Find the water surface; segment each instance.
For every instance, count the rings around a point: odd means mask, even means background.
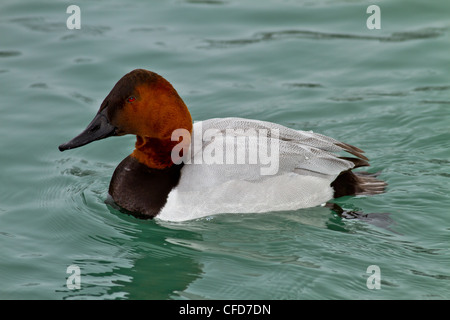
[[[81,30],[69,30],[66,26],[68,1],[3,1],[0,7],[0,148],[0,299],[450,299],[449,205],[450,149],[450,84],[449,67],[450,31],[449,1],[375,1],[381,8],[381,30],[368,30],[366,9],[373,1],[296,1],[292,0],[238,1],[81,1]],[[61,154],[56,147],[79,133],[93,117],[104,97],[121,76],[135,68],[147,68],[168,78],[185,101],[195,120],[231,116],[273,121],[296,129],[313,130],[364,149],[371,162],[370,172],[378,172],[389,185],[387,193],[371,197],[345,197],[335,201],[344,208],[369,213],[390,213],[391,224],[343,219],[329,209],[321,207],[279,213],[215,216],[179,224],[140,220],[123,214],[105,204],[109,182],[116,165],[133,150],[134,139],[130,136],[109,139]],[[70,264],[81,268],[81,289],[72,291],[66,284]],[[369,265],[380,266],[381,290],[369,289],[366,284]]]

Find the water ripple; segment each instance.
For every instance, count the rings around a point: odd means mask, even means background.
[[[24,28],[35,32],[52,33],[61,33],[61,30],[67,30],[66,26],[64,22],[52,22],[48,21],[43,17],[23,17],[19,18],[15,18],[10,20],[11,22],[19,25]],[[95,26],[91,25],[83,24],[83,34],[87,34],[96,36],[101,35],[110,30],[111,30],[111,27],[105,26]],[[69,39],[75,37],[74,33],[61,37],[62,40]]]
[[[415,91],[441,91],[450,90],[450,85],[445,85],[441,86],[428,86],[418,87],[413,90]]]
[[[276,40],[289,39],[304,39],[327,40],[343,39],[354,40],[389,42],[400,42],[423,39],[435,38],[443,35],[447,28],[426,28],[413,31],[395,32],[387,36],[379,36],[339,33],[333,33],[304,30],[285,30],[269,32],[261,32],[255,33],[252,37],[246,38],[226,40],[205,40],[208,44],[207,48],[226,48]]]
[[[41,32],[59,32],[61,31],[61,27],[65,27],[64,23],[60,22],[59,23],[46,21],[43,17],[24,17],[20,18],[16,18],[9,20],[12,22],[18,24],[23,27],[24,27],[29,30]]]
[[[49,87],[46,83],[40,82],[38,83],[34,83],[30,85],[30,88],[48,89]]]
[[[75,93],[72,93],[72,97],[73,97],[87,104],[90,104],[94,102],[94,99],[91,98],[83,95],[77,92],[73,92]]]
[[[0,51],[0,58],[4,58],[17,56],[21,55],[21,52],[20,51],[16,51],[10,50],[12,51]]]
[[[318,83],[286,83],[281,86],[293,89],[302,88],[323,88],[323,85],[322,85]]]
[[[222,5],[227,3],[227,2],[219,0],[186,0],[187,3],[194,4],[199,4],[216,5]]]

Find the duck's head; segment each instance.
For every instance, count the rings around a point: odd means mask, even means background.
[[[92,121],[83,132],[68,142],[59,146],[59,150],[63,151],[83,146],[94,141],[117,135],[133,134],[137,136],[136,148],[132,154],[137,160],[149,167],[161,169],[172,165],[171,151],[178,142],[171,140],[172,132],[177,129],[192,131],[192,118],[185,104],[171,84],[158,74],[142,69],[136,69],[122,77],[116,84],[101,105],[98,112]]]

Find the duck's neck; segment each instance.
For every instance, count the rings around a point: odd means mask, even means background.
[[[137,136],[136,144],[135,145],[135,149],[131,155],[131,156],[135,158],[141,163],[145,165],[150,168],[161,169],[170,167],[174,164],[171,156],[173,147],[178,143],[177,141],[165,140],[154,138],[143,137]]]

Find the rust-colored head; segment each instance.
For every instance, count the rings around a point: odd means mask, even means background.
[[[136,69],[122,77],[104,100],[95,118],[81,134],[58,148],[62,151],[82,146],[93,141],[98,140],[114,135],[132,134],[137,135],[136,148],[132,155],[147,166],[154,168],[164,168],[172,165],[171,156],[171,150],[179,142],[171,140],[172,132],[177,129],[185,129],[192,132],[192,118],[185,104],[171,84],[158,74],[142,69]]]

